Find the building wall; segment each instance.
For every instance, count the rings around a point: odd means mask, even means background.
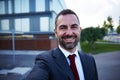
[[[0,3],[0,31],[10,31],[14,29],[15,31],[24,32],[31,32],[35,31],[46,32],[52,32],[54,28],[54,21],[57,14],[57,13],[61,11],[61,10],[66,8],[65,4],[63,4],[64,2],[64,0],[1,0]],[[57,4],[57,8],[56,6]]]
[[[5,49],[10,50],[11,50],[15,48],[15,50],[48,50],[56,47],[58,44],[56,39],[52,39],[51,37],[51,40],[49,36],[51,35],[51,36],[54,34],[37,34],[32,37],[30,37],[26,36],[26,37],[20,34],[19,35],[15,35],[14,39],[13,40],[12,36],[7,36],[6,38],[4,37],[0,37],[0,50],[7,50]],[[14,46],[13,44],[14,41]]]
[[[2,34],[5,34],[10,33],[11,36],[14,31],[14,33],[31,34],[36,34],[37,32],[37,37],[38,36],[45,36],[45,34],[40,34],[44,32],[50,33],[48,32],[53,32],[54,26],[55,28],[54,21],[55,23],[55,18],[58,12],[62,11],[61,10],[66,8],[64,1],[65,0],[0,0],[0,37],[2,32]],[[42,50],[45,49],[47,50],[55,47],[56,45],[57,47],[57,42],[55,38],[49,39],[49,38],[45,40],[41,37],[40,40],[32,40],[34,39],[29,40],[23,39],[19,40],[15,40],[15,45],[16,49],[38,49]],[[11,40],[7,39],[3,40],[4,39],[0,39],[0,44],[2,44],[2,46],[0,46],[0,49],[10,49],[13,47],[11,47],[12,45]],[[52,35],[46,34],[49,37]],[[44,46],[42,46],[43,44],[43,42],[45,42]],[[31,44],[33,45],[32,47],[30,46]],[[57,4],[57,8],[56,6]]]

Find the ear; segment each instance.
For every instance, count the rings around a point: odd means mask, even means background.
[[[82,27],[80,27],[80,32],[82,29]]]
[[[54,32],[54,33],[57,38],[57,29],[55,27]]]
[[[82,30],[82,29],[83,28],[79,27],[80,29],[80,34]]]

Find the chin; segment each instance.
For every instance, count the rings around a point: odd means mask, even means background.
[[[66,48],[64,49],[71,50],[73,49],[77,46],[73,45],[67,45],[63,47]]]

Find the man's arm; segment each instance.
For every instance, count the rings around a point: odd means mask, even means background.
[[[49,70],[47,64],[47,63],[44,59],[43,60],[41,56],[37,56],[36,61],[35,59],[35,64],[32,70],[28,75],[25,80],[49,80]]]

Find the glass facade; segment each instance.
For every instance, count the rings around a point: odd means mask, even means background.
[[[4,1],[0,1],[0,14],[5,14],[5,2]]]
[[[9,29],[9,20],[8,19],[5,19],[1,20],[1,29],[4,31],[8,31]]]
[[[58,13],[63,9],[66,8],[65,3],[64,5],[64,0],[50,0],[50,10],[54,10],[57,14]],[[57,8],[56,6],[57,4]]]
[[[15,5],[14,7],[15,11],[15,13],[28,13],[29,11],[29,0],[15,0],[14,6]]]
[[[53,32],[54,26],[55,28],[54,24],[55,18],[58,12],[64,8],[63,4],[64,0],[0,0],[0,31],[6,30],[8,31],[14,29],[16,30],[14,31],[29,32],[35,31],[46,32]],[[57,8],[56,6],[57,4]]]
[[[43,32],[45,31],[46,32],[50,31],[49,30],[49,17],[40,17],[40,31]]]
[[[12,12],[12,4],[11,0],[8,0],[8,14],[11,14]]]
[[[30,28],[29,19],[27,18],[24,18],[20,19],[15,19],[15,31],[24,32],[29,32]]]
[[[36,12],[45,11],[45,0],[36,0]]]

